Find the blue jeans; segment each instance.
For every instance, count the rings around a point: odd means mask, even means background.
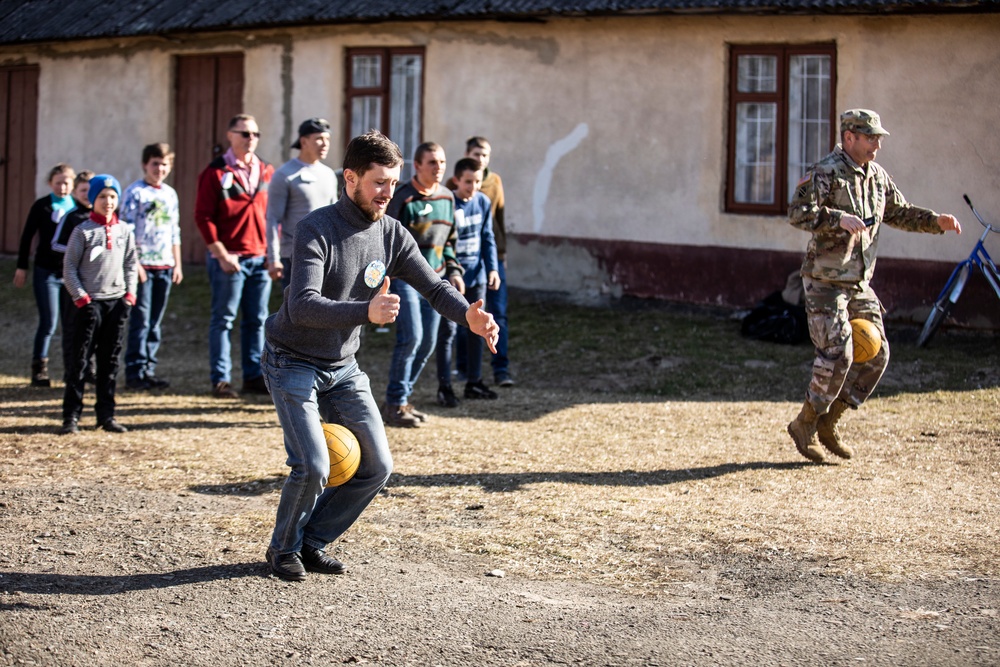
[[[463,368],[468,382],[479,382],[482,378],[482,338],[446,318],[441,318],[438,337],[436,355],[438,381],[440,386],[451,386],[451,367],[453,343],[457,340],[462,344],[455,345],[456,357],[466,360]],[[471,304],[484,297],[486,286],[482,285],[466,286],[465,298]]]
[[[33,360],[48,358],[51,339],[58,324],[60,307],[60,291],[62,287],[62,282],[60,274],[41,267],[35,266],[33,271],[32,286],[39,316],[39,320],[34,340],[32,355]]]
[[[228,275],[222,270],[218,261],[208,253],[207,266],[211,290],[211,311],[209,333],[210,379],[213,386],[222,381],[230,383],[232,366],[230,333],[239,309],[241,317],[240,338],[242,371],[244,380],[252,380],[261,376],[260,357],[264,342],[264,324],[267,317],[271,285],[271,279],[265,267],[264,256],[240,258],[240,271]]]
[[[424,366],[434,352],[440,315],[416,290],[401,280],[393,280],[389,290],[400,297],[400,309],[396,321],[396,341],[389,372],[389,381],[386,393],[387,404],[394,406],[405,405]]]
[[[354,361],[341,368],[324,369],[266,344],[261,361],[265,382],[271,394],[283,432],[288,465],[291,471],[282,489],[270,546],[280,554],[299,552],[304,544],[321,549],[344,533],[357,519],[388,481],[393,465],[385,430],[366,375]],[[325,488],[330,470],[329,456],[321,422],[338,423],[348,428],[358,439],[361,452],[359,468],[353,478],[342,486]]]
[[[146,269],[147,278],[146,282],[138,284],[135,304],[130,313],[127,348],[125,358],[125,374],[127,379],[140,379],[146,376],[153,376],[158,363],[157,353],[161,342],[161,326],[172,285],[173,268],[166,269]]]
[[[497,381],[509,376],[508,341],[508,323],[507,316],[508,296],[505,261],[500,261],[497,266],[501,281],[499,289],[495,291],[487,289],[486,298],[486,310],[492,314],[499,327],[499,337],[496,345],[497,353],[493,354],[491,362],[494,378]]]

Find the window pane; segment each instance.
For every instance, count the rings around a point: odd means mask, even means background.
[[[735,201],[742,203],[767,204],[774,203],[775,151],[777,105],[772,103],[739,103],[737,107],[735,161]]]
[[[358,55],[352,57],[352,74],[351,87],[356,88],[376,88],[381,87],[381,56],[377,55]]]
[[[384,130],[381,126],[381,96],[357,96],[351,100],[351,137],[355,137],[372,129]]]
[[[389,135],[399,146],[406,160],[401,175],[401,181],[407,181],[412,176],[412,167],[410,163],[413,153],[420,141],[421,120],[420,116],[421,100],[422,56],[417,54],[392,55],[390,86],[390,121]]]
[[[777,92],[777,69],[778,61],[776,56],[760,55],[741,55],[738,59],[738,71],[737,90],[742,93],[765,92]]]
[[[831,58],[826,55],[791,56],[789,63],[788,149],[787,183],[788,187],[787,198],[791,198],[797,183],[808,166],[822,158],[830,149],[830,120],[829,116],[831,93]]]

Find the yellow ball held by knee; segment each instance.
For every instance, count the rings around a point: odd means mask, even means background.
[[[852,319],[850,323],[852,330],[854,363],[865,363],[873,359],[879,352],[881,348],[881,335],[875,324],[868,320],[862,319]]]
[[[342,425],[337,424],[323,423],[322,425],[329,454],[331,468],[326,487],[334,487],[342,485],[349,481],[355,474],[360,464],[360,447],[357,439],[351,431]]]

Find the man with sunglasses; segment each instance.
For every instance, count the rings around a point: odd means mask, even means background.
[[[269,184],[274,168],[254,154],[261,136],[254,116],[239,114],[230,120],[227,133],[229,149],[210,163],[199,177],[195,209],[195,220],[208,249],[207,266],[211,291],[211,312],[209,333],[210,376],[212,395],[218,398],[239,398],[231,383],[231,344],[230,335],[237,313],[241,311],[240,343],[244,393],[267,394],[259,360],[264,342],[264,323],[267,318],[271,281],[266,264],[266,215]]]
[[[801,412],[787,427],[799,453],[814,463],[825,460],[820,445],[837,457],[848,459],[853,456],[852,448],[843,442],[836,428],[839,420],[847,409],[857,409],[872,394],[887,365],[890,352],[882,321],[883,306],[869,284],[874,271],[879,234],[882,223],[901,230],[941,234],[950,230],[961,234],[961,226],[956,217],[909,205],[888,174],[874,159],[887,132],[881,125],[879,114],[867,109],[851,109],[841,114],[841,142],[832,152],[810,168],[798,184],[789,206],[790,224],[812,234],[801,270],[810,335],[816,349],[811,380]],[[868,362],[854,364],[851,319],[872,321],[881,335],[881,350]]]

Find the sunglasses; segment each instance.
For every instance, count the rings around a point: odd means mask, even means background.
[[[260,132],[243,131],[231,130],[233,132],[241,136],[245,139],[248,139],[252,137],[258,138],[262,137]]]
[[[862,138],[870,144],[881,143],[885,141],[885,135],[869,134],[858,132],[853,133],[860,138]]]

